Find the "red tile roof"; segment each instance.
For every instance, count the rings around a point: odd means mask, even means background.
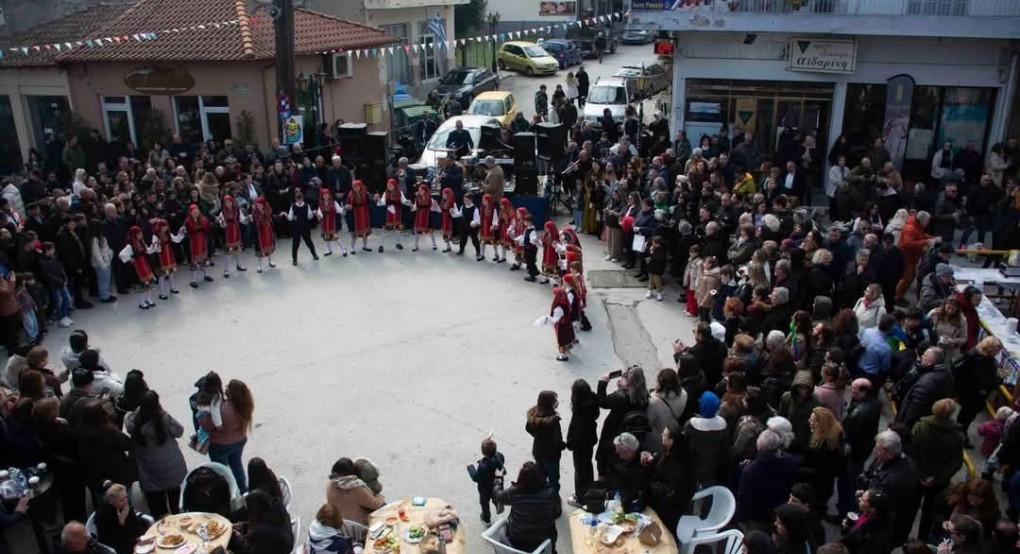
[[[13,47],[41,45],[72,42],[73,47],[75,42],[93,33],[106,22],[112,19],[125,9],[124,5],[109,5],[99,4],[32,28],[28,30],[0,41],[0,46],[3,50],[3,58],[0,62],[0,67],[29,67],[54,65],[54,59],[62,52],[55,49],[50,50],[42,49],[38,51],[31,49],[27,55],[20,51],[14,52],[9,49]]]
[[[101,23],[89,25],[83,22],[79,14],[92,12],[88,10],[38,26],[40,36],[29,43],[53,43],[103,37],[129,36],[140,33],[157,32],[156,40],[129,41],[91,48],[83,47],[50,55],[38,65],[67,62],[108,61],[241,61],[273,58],[275,54],[273,25],[264,8],[259,8],[254,15],[249,14],[245,0],[140,0],[134,4],[117,6],[93,20]],[[399,38],[374,27],[299,8],[295,15],[295,53],[310,54],[325,51],[373,47],[400,42]],[[191,26],[233,22],[220,28],[186,29]],[[168,29],[183,29],[178,32],[160,32]],[[37,52],[23,58],[43,55]],[[107,10],[114,6],[100,6]]]

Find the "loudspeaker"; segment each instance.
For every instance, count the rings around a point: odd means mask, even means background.
[[[358,176],[366,186],[371,193],[382,193],[385,189],[385,185],[387,180],[386,167],[384,163],[367,163],[361,166],[359,171]]]
[[[529,167],[534,167],[536,161],[535,154],[536,142],[536,137],[534,133],[521,132],[513,136],[514,160],[514,164],[520,168]]]
[[[540,157],[546,160],[557,160],[565,155],[566,136],[566,128],[562,124],[556,123],[543,122],[537,125],[536,131],[538,152]]]
[[[338,140],[343,161],[345,165],[352,168],[360,164],[365,158],[364,148],[363,142],[367,133],[367,125],[362,123],[346,123],[337,127]]]
[[[500,142],[501,126],[489,124],[485,124],[480,126],[480,139],[477,147],[487,153],[492,151],[505,149]]]
[[[533,167],[517,167],[515,173],[515,185],[514,194],[524,196],[536,196],[538,193],[538,170]]]
[[[362,154],[366,163],[386,165],[386,152],[387,132],[373,132],[366,135],[363,140]]]

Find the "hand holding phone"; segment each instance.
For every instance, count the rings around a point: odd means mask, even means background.
[[[608,379],[610,380],[618,378],[622,376],[623,374],[623,370],[613,370],[607,374]]]

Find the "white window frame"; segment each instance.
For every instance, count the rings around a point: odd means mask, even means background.
[[[183,96],[195,96],[198,98],[200,119],[203,141],[207,142],[213,138],[209,131],[208,114],[227,114],[229,118],[230,111],[228,98],[228,106],[205,106],[203,95],[180,95]],[[177,105],[176,100],[172,100],[172,104],[174,120],[174,128],[176,133],[180,134]],[[220,96],[218,95],[209,95],[212,96]],[[172,98],[177,98],[177,95]]]
[[[121,103],[111,102],[107,102],[107,96],[101,96],[101,101],[106,141],[112,141],[112,130],[110,125],[109,112],[122,112],[127,114],[129,129],[129,135],[130,141],[134,144],[138,144],[135,134],[135,125],[133,112],[130,101],[131,95],[124,95],[125,102]]]

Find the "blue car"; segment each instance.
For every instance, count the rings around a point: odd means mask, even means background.
[[[561,69],[580,64],[583,56],[581,51],[577,44],[570,40],[562,39],[549,39],[541,42],[540,46],[544,49],[557,60]]]

